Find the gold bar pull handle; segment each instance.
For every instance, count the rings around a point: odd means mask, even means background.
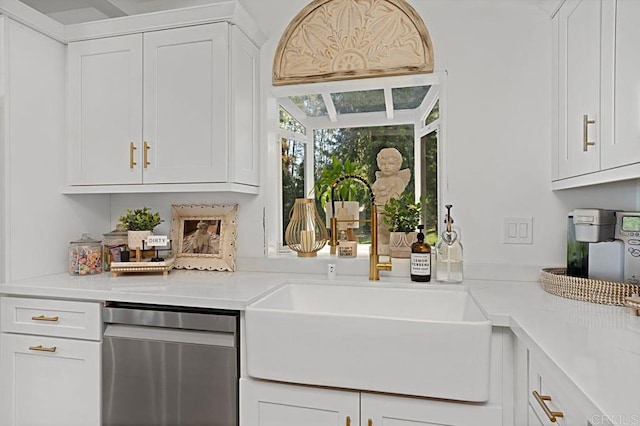
[[[60,319],[59,318],[58,316],[51,317],[48,317],[44,315],[40,315],[38,316],[33,316],[30,318],[34,321],[41,321],[52,322],[56,322]]]
[[[52,347],[44,347],[41,345],[37,345],[39,346],[29,346],[28,350],[35,351],[46,352],[55,353],[57,349],[58,348],[54,346]]]
[[[584,114],[586,115],[583,115],[583,151],[587,153],[589,145],[590,146],[594,146],[596,142],[589,142],[588,139],[588,126],[591,124],[595,124],[595,120],[590,120],[588,119],[588,115]]]
[[[150,148],[149,143],[148,145],[147,141],[144,141],[143,144],[143,158],[144,168],[146,169],[150,164],[150,162],[148,160],[148,151]]]
[[[137,148],[135,147],[134,142],[130,142],[130,169],[133,169],[137,164],[134,160],[134,152]]]
[[[369,426],[373,426],[373,420],[370,418],[369,417],[367,424]]]
[[[558,417],[562,418],[564,416],[563,412],[551,411],[548,407],[545,401],[551,401],[551,397],[546,395],[541,395],[536,391],[532,391],[533,395],[536,400],[539,404],[548,418],[550,422],[555,423]]]
[[[346,426],[351,426],[351,420],[350,416],[346,416]]]

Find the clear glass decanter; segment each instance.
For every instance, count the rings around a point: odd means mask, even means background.
[[[460,240],[459,233],[452,229],[453,219],[450,213],[452,205],[446,205],[447,211],[445,220],[446,224],[446,229],[442,234],[436,245],[436,281],[448,283],[458,283],[463,281],[463,248]]]

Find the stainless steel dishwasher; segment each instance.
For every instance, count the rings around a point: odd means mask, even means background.
[[[238,426],[238,342],[239,316],[237,312],[199,309],[180,309],[176,307],[108,302],[103,310],[103,318],[105,325],[103,344],[103,426]]]

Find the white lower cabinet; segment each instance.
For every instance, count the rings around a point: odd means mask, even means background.
[[[84,322],[100,322],[100,317],[92,314],[100,304],[96,303],[74,302],[3,297],[1,301],[2,317],[0,340],[0,426],[37,426],[41,425],[62,426],[97,426],[101,424],[101,347],[99,325],[79,323],[77,318],[84,317]],[[96,331],[89,336],[87,332],[88,328]],[[66,337],[55,336],[57,331]],[[19,331],[38,334],[21,334]]]
[[[240,379],[240,426],[355,426],[359,424],[360,396],[358,392],[333,390],[260,381],[248,379]]]
[[[588,425],[590,420],[594,424],[609,425],[601,416],[600,412],[572,381],[567,378],[547,356],[537,350],[529,349],[528,354],[528,426],[549,425],[567,426],[580,425]]]
[[[100,424],[100,390],[101,377],[100,363],[101,349],[100,342],[93,342],[59,338],[12,334],[1,334],[0,343],[2,369],[1,380],[2,398],[1,407],[2,425],[26,426],[45,425],[70,425],[87,426]]]
[[[405,397],[284,384],[246,379],[240,379],[241,402],[240,425],[245,426],[358,426],[409,426],[432,425],[469,426],[497,426],[502,424],[501,410],[497,407],[480,404],[449,402],[419,398]]]
[[[549,358],[546,354],[533,344],[525,334],[510,334],[514,347],[513,360],[513,386],[514,426],[548,426],[553,425],[566,426],[587,426],[590,419],[593,424],[607,425],[594,405],[582,392]]]

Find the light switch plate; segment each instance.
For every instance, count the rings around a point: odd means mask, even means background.
[[[529,217],[519,218],[510,217],[508,218],[504,218],[503,223],[503,244],[532,244],[532,238],[533,230],[532,226],[533,218]]]

